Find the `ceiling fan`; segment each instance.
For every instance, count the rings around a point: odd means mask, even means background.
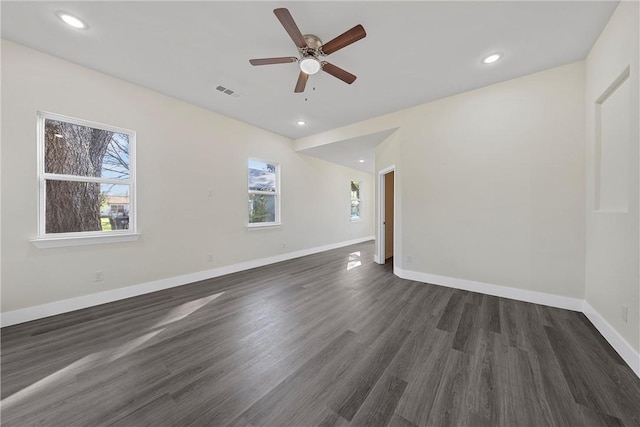
[[[274,13],[289,35],[298,49],[300,57],[281,57],[252,59],[248,62],[255,66],[297,62],[300,68],[300,72],[294,92],[299,93],[304,92],[309,75],[315,74],[321,70],[351,85],[356,80],[356,76],[330,63],[320,59],[365,37],[366,33],[363,26],[359,24],[324,44],[317,35],[309,34],[302,35],[287,8],[276,8]]]

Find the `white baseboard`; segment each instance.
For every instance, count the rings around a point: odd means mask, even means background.
[[[326,251],[372,240],[375,236],[368,236],[362,238],[301,250],[198,272],[181,275],[117,289],[26,308],[0,313],[0,325],[4,327],[94,306],[212,278]],[[587,302],[580,299],[503,286],[412,271],[394,267],[394,274],[404,279],[434,284],[491,295],[566,309],[583,312],[596,328],[620,355],[636,374],[640,378],[640,354]]]
[[[582,311],[583,307],[583,300],[581,299],[539,292],[473,281],[442,276],[402,269],[395,267],[393,273],[402,278],[421,282],[435,284],[458,289],[482,293],[495,296],[539,304],[576,311]]]
[[[583,301],[583,312],[585,315],[602,335],[618,353],[622,358],[636,374],[640,378],[640,354],[612,327],[587,301]]]
[[[587,302],[581,299],[562,296],[472,281],[406,270],[394,266],[394,274],[404,279],[445,286],[452,288],[476,292],[564,309],[582,312],[632,369],[639,378],[640,376],[640,354],[631,347],[621,335]]]
[[[364,242],[374,240],[374,235],[297,251],[220,267],[203,271],[176,276],[126,287],[49,303],[6,312],[0,314],[0,325],[4,327],[64,313],[94,306],[132,297],[212,278],[288,260]]]

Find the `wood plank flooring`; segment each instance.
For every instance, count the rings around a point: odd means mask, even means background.
[[[399,279],[393,275],[390,267],[372,263],[373,242],[369,242],[8,328],[2,330],[1,369],[2,426],[96,426],[228,425],[237,426],[387,426],[561,426],[640,425],[640,381],[581,313]]]

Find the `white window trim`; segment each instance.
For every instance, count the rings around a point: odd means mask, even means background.
[[[37,238],[30,240],[37,248],[47,248],[133,241],[138,239],[140,235],[137,231],[137,211],[135,177],[136,155],[136,135],[135,131],[91,121],[43,111],[38,111],[37,116],[38,197],[38,219]],[[128,180],[107,179],[92,177],[84,177],[49,173],[45,173],[45,154],[44,125],[46,119],[60,121],[129,135],[129,176]],[[66,233],[46,233],[45,217],[46,201],[46,180],[51,178],[71,181],[125,184],[129,186],[129,198],[130,202],[129,219],[129,229],[125,230],[111,231],[72,232]]]
[[[358,200],[359,204],[359,211],[360,215],[357,217],[352,217],[350,212],[350,221],[353,222],[363,222],[362,213],[362,199],[360,198],[355,199],[351,197],[350,198],[350,208],[353,201],[354,200]],[[353,182],[359,183],[359,187],[361,191],[362,184],[362,180],[350,180],[350,186],[352,182]],[[350,197],[351,195],[351,190],[350,192]]]
[[[122,233],[118,231],[114,231],[113,233],[106,236],[77,236],[71,237],[51,238],[37,239],[31,240],[31,243],[39,249],[44,249],[62,247],[78,246],[113,243],[120,243],[134,241],[138,240],[142,235],[138,233]]]
[[[247,224],[247,228],[248,230],[269,229],[273,229],[282,228],[282,224],[271,222],[269,223],[249,223]]]
[[[247,222],[247,229],[266,228],[278,228],[282,226],[281,219],[281,170],[280,163],[253,157],[247,159],[247,183],[246,187],[248,192],[247,194],[262,194],[276,196],[276,201],[275,206],[276,210],[275,215],[275,221],[271,222],[253,223]],[[271,164],[276,166],[276,192],[250,190],[249,187],[248,161],[253,161]],[[247,212],[247,220],[248,218],[248,210]]]

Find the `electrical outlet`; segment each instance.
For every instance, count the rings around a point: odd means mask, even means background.
[[[413,263],[412,262],[412,257],[411,255],[407,255],[405,259],[406,259],[406,263],[409,264]]]
[[[621,315],[622,319],[626,324],[628,320],[628,307],[624,305],[622,305],[621,310]]]
[[[95,276],[95,282],[100,282],[104,280],[104,273],[101,271],[96,271]]]
[[[286,242],[283,242],[282,244],[282,248],[286,248]]]
[[[213,190],[209,190],[208,193],[208,197],[213,197]]]
[[[212,254],[208,254],[207,259],[208,262],[213,262],[214,260],[214,255]]]

